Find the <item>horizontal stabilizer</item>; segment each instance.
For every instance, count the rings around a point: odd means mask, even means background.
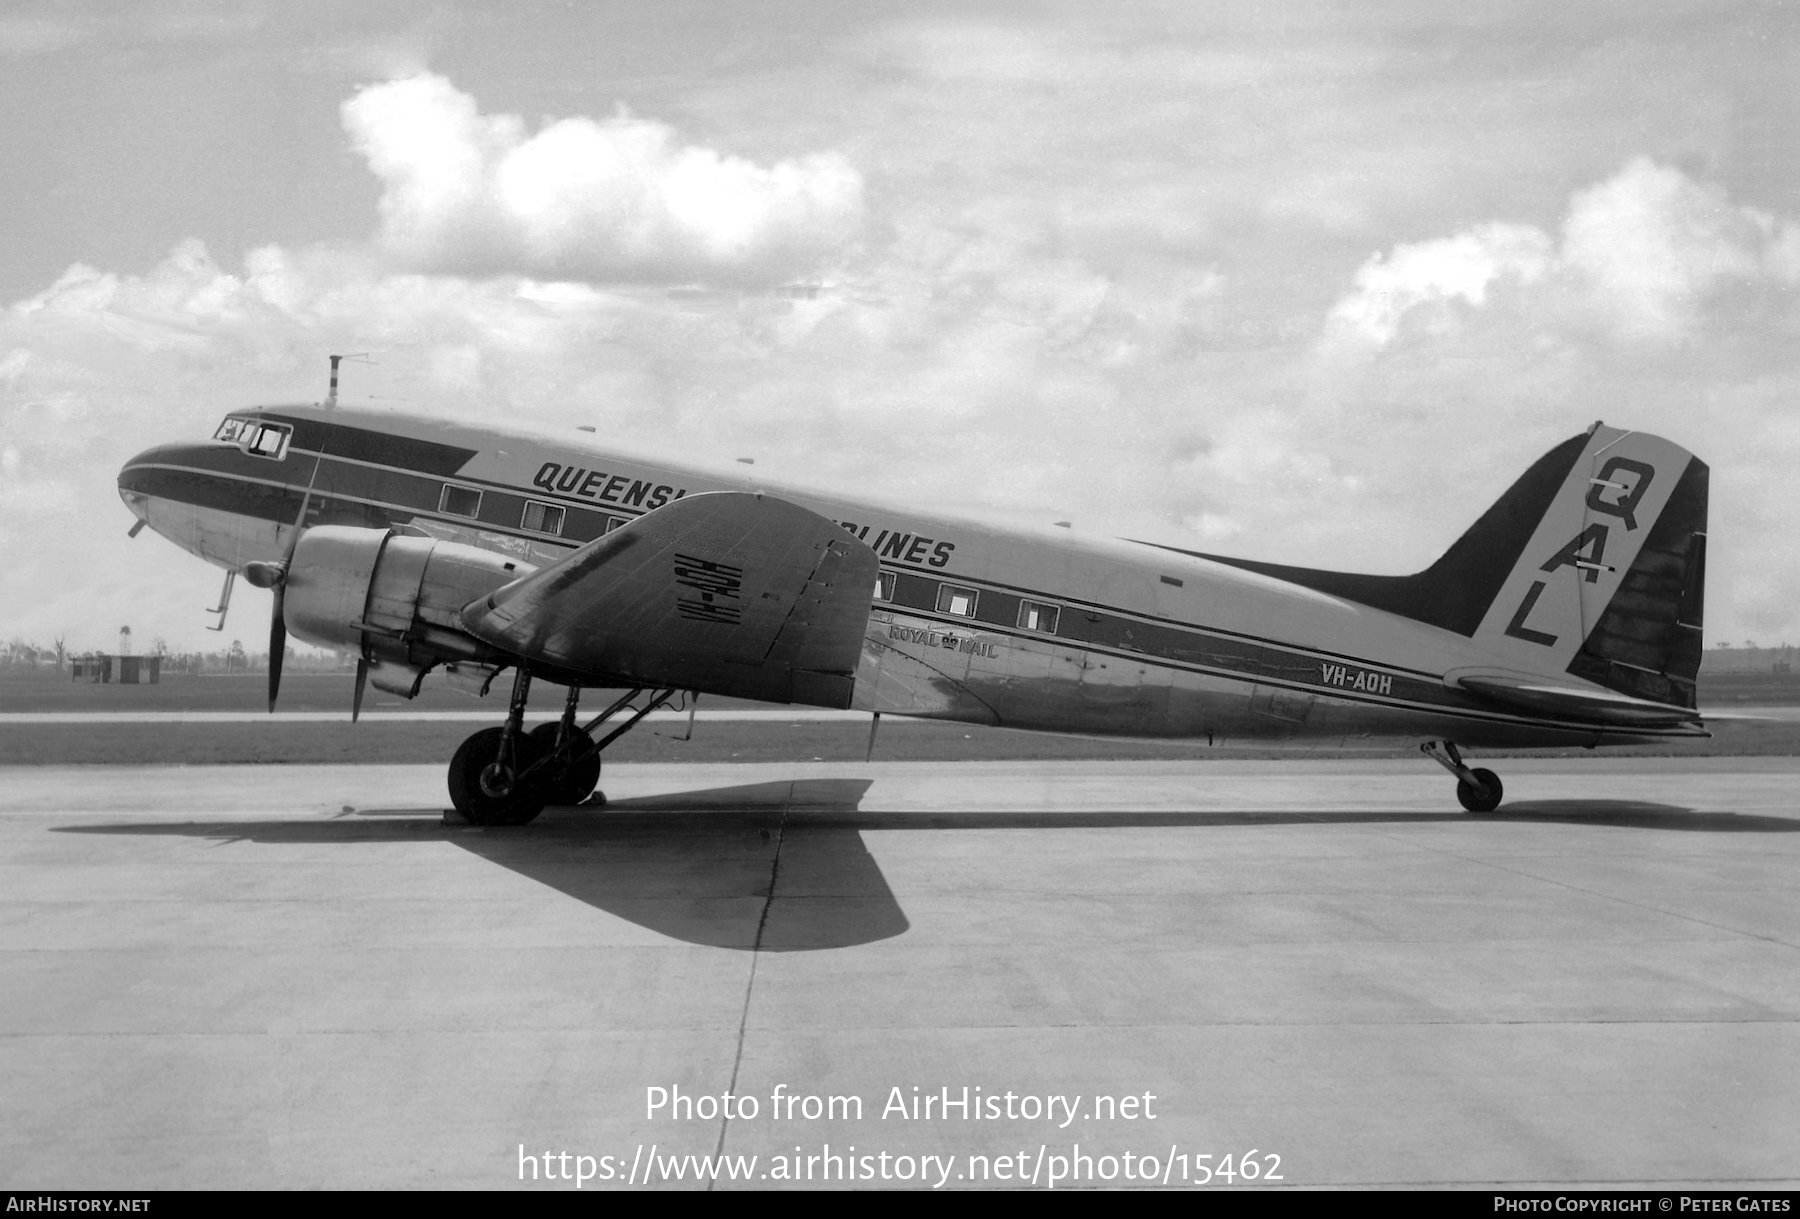
[[[879,565],[874,552],[831,520],[796,505],[760,494],[732,492],[687,496],[653,511],[463,609],[462,624],[473,636],[515,655],[604,684],[666,687],[761,700],[848,708]]]
[[[1601,689],[1558,684],[1539,679],[1493,675],[1465,675],[1456,679],[1458,686],[1507,707],[1534,715],[1562,717],[1618,728],[1650,728],[1700,724],[1697,712]]]

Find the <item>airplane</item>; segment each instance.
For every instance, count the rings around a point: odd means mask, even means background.
[[[1708,466],[1670,440],[1596,424],[1542,456],[1429,567],[1404,577],[1318,570],[1044,527],[1021,527],[765,483],[748,468],[713,469],[605,446],[590,427],[560,431],[479,425],[334,404],[233,409],[208,441],[155,446],[122,467],[117,487],[138,522],[226,571],[222,615],[236,575],[273,592],[268,705],[274,711],[287,635],[358,656],[351,717],[358,716],[366,684],[410,699],[432,669],[482,695],[502,671],[514,673],[505,721],[468,737],[449,762],[448,789],[454,808],[476,825],[524,825],[548,804],[595,802],[603,750],[657,707],[702,694],[870,712],[898,715],[1079,735],[1219,741],[1410,741],[1452,774],[1464,810],[1492,812],[1504,796],[1499,776],[1466,763],[1460,749],[1618,745],[1708,737],[1695,700],[1701,647]],[[561,720],[526,731],[522,722],[534,678],[568,687]],[[577,718],[583,689],[626,692],[587,724]]]

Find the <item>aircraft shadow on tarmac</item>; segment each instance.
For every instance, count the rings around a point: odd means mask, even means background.
[[[1784,833],[1800,831],[1800,819],[1727,812],[1704,812],[1681,806],[1638,800],[1563,800],[1515,801],[1490,814],[1462,814],[1470,819],[1485,821],[1514,821],[1530,823],[1559,822],[1623,828],[1716,833]]]
[[[1634,800],[1548,800],[1515,802],[1492,814],[1361,811],[963,811],[897,812],[860,809],[871,782],[863,779],[806,779],[704,789],[616,800],[601,808],[551,808],[527,828],[443,827],[441,806],[348,808],[335,817],[280,821],[157,822],[56,827],[68,833],[172,835],[273,844],[443,841],[620,918],[684,942],[749,951],[812,951],[873,942],[905,933],[909,923],[862,836],[862,831],[1207,827],[1446,822],[1557,823],[1686,832],[1794,832],[1800,821],[1752,814],[1701,812],[1681,806]]]
[[[803,815],[853,811],[870,786],[868,780],[834,779],[748,785],[613,802],[602,808],[551,808],[528,827],[490,830],[442,824],[442,806],[349,808],[329,819],[192,821],[55,827],[65,833],[171,836],[277,845],[446,842],[622,919],[685,942],[748,951],[811,951],[866,943],[901,935],[910,925],[855,827],[796,820]]]
[[[856,829],[830,819],[855,810],[871,784],[865,779],[817,779],[745,785],[610,801],[603,807],[549,808],[531,825],[518,830],[450,831],[450,841],[468,851],[629,921],[684,941],[742,950],[811,951],[863,944],[900,935],[910,926],[885,878]]]

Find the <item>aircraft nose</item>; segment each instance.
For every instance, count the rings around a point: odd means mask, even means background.
[[[180,465],[183,454],[191,451],[192,445],[161,445],[146,450],[129,459],[119,470],[117,485],[121,499],[141,522],[147,522],[152,498],[167,491],[165,485],[170,465]]]
[[[142,521],[147,515],[149,460],[157,453],[158,449],[150,449],[133,457],[122,466],[117,476],[117,487],[122,500]]]
[[[125,505],[138,520],[131,530],[132,537],[148,522],[150,509],[150,497],[146,484],[147,465],[145,460],[157,451],[153,449],[139,454],[128,461],[120,469],[117,481],[118,494]]]
[[[129,489],[122,485],[119,489],[120,497],[127,507],[137,518],[140,523],[147,523],[149,511],[149,496]]]

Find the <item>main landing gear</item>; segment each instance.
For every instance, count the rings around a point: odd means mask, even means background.
[[[1480,813],[1493,812],[1500,804],[1503,797],[1503,786],[1501,780],[1493,771],[1482,768],[1471,769],[1465,765],[1454,742],[1425,741],[1420,747],[1425,755],[1446,768],[1458,779],[1457,798],[1466,811]]]
[[[548,804],[580,804],[594,793],[601,772],[601,751],[675,694],[673,689],[648,690],[649,698],[640,708],[635,702],[648,688],[633,688],[585,726],[575,724],[580,690],[571,686],[561,720],[525,731],[522,723],[532,677],[522,666],[516,672],[505,726],[481,730],[464,741],[451,760],[447,782],[453,806],[472,823],[485,826],[519,826],[530,822]],[[598,741],[593,734],[602,724],[627,711],[629,717]]]

